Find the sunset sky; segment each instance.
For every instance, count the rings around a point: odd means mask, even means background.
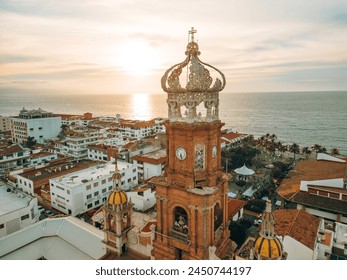
[[[218,68],[225,74],[227,81],[225,92],[347,90],[347,0],[292,0],[288,1],[276,0],[177,0],[173,1],[153,0],[11,0],[2,0],[0,6],[0,93],[20,92],[25,93],[35,92],[67,94],[152,93],[161,93],[160,79],[166,69],[184,60],[189,28],[194,27],[197,31],[195,37],[198,41],[201,52],[200,59]]]

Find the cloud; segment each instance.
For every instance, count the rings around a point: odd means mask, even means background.
[[[303,78],[312,88],[319,87],[318,78],[306,78],[306,70],[317,74],[316,69],[338,73],[347,63],[347,54],[345,50],[347,43],[347,3],[339,0],[327,1],[277,1],[265,0],[261,1],[239,0],[208,1],[200,0],[187,1],[179,0],[173,2],[154,0],[145,1],[133,0],[107,0],[41,1],[37,0],[19,1],[14,0],[0,2],[1,45],[0,50],[0,61],[3,65],[0,71],[0,78],[10,82],[23,80],[23,85],[27,80],[50,81],[45,86],[81,88],[86,91],[100,88],[121,91],[136,90],[141,85],[149,90],[160,91],[160,78],[164,71],[172,65],[183,60],[188,37],[188,30],[192,25],[199,31],[196,35],[201,51],[201,60],[214,66],[225,72],[227,79],[231,83],[230,90],[237,91],[241,89],[256,90],[259,86],[270,89],[281,82],[285,88],[292,80],[294,72]],[[160,62],[145,79],[139,79],[138,83],[122,72],[121,57],[121,49],[130,39],[145,42],[155,51]],[[326,85],[332,87],[344,88],[346,77],[337,74],[338,80],[327,74]]]

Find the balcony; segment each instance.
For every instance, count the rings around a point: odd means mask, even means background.
[[[184,233],[177,231],[173,229],[170,230],[170,235],[172,238],[182,242],[186,244],[189,244],[189,234]]]

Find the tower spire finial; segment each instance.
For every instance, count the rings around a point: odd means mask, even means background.
[[[191,27],[191,30],[189,30],[189,35],[192,35],[190,36],[191,42],[194,42],[194,34],[198,31],[193,28],[195,27]]]

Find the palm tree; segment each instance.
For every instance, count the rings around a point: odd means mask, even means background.
[[[302,150],[302,154],[305,154],[306,160],[308,158],[312,151],[311,151],[309,147],[303,147]]]
[[[291,145],[290,144],[289,151],[293,153],[294,157],[294,162],[295,160],[295,155],[299,153],[300,149],[298,144],[294,143]]]
[[[340,153],[339,149],[335,148],[333,148],[330,150],[330,154],[333,156],[337,156],[341,154]]]
[[[319,152],[322,147],[322,146],[318,144],[315,144],[311,147],[313,151],[314,150],[317,154]]]
[[[272,141],[270,142],[275,142],[276,139],[277,141],[277,135],[275,134],[273,134],[269,136],[269,139]]]

